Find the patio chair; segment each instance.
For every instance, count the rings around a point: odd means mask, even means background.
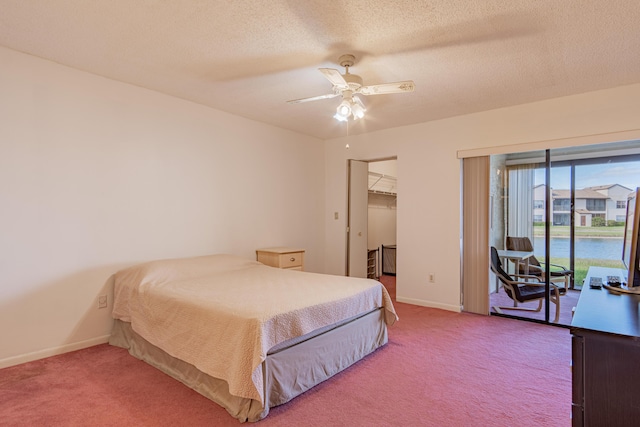
[[[542,307],[546,292],[545,283],[541,281],[539,276],[514,274],[513,276],[508,274],[503,268],[496,248],[491,246],[491,269],[503,285],[505,292],[514,302],[514,307],[496,306],[493,307],[496,312],[502,314],[502,310],[515,310],[539,312]],[[560,311],[560,292],[558,287],[555,283],[550,283],[550,301],[556,305],[556,309],[554,323],[558,322]],[[538,300],[538,308],[519,307],[517,303],[522,303]]]
[[[573,289],[572,279],[573,271],[569,270],[563,266],[555,264],[550,264],[550,277],[552,282],[564,281],[563,293],[569,289]],[[511,250],[533,252],[533,245],[528,237],[508,237],[506,239],[506,249]],[[543,277],[545,274],[544,263],[539,262],[537,258],[533,255],[527,259],[529,263],[528,270],[528,274]],[[518,273],[523,274],[525,270],[523,263],[519,264]]]

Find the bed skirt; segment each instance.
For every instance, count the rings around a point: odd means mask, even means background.
[[[256,400],[230,395],[226,381],[205,374],[189,363],[173,357],[144,339],[133,330],[130,324],[116,319],[109,344],[127,349],[131,355],[153,366],[225,408],[229,414],[242,422],[248,421],[252,422],[257,421],[267,416],[270,408],[287,402],[302,393],[346,368],[387,343],[388,338],[383,309],[377,309],[369,313],[287,347],[268,353],[267,358],[263,363],[265,406]]]

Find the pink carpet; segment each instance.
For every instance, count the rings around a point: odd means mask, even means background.
[[[353,366],[288,403],[273,409],[268,417],[256,424],[260,426],[465,426],[474,425],[497,426],[569,426],[571,401],[570,336],[566,329],[501,318],[453,312],[396,303],[400,321],[390,328],[390,343]],[[0,370],[0,426],[154,426],[199,425],[230,426],[239,424],[225,410],[162,373],[129,355],[125,350],[107,345],[99,346]]]

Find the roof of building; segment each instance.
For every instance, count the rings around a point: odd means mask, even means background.
[[[608,196],[591,189],[579,189],[575,191],[575,199],[608,199]],[[572,196],[570,190],[563,190],[565,189],[558,190],[552,189],[552,198],[557,199],[568,199]]]
[[[608,189],[619,184],[605,184],[607,185],[603,185],[595,186],[585,187],[585,189],[596,190]]]
[[[609,185],[604,185],[588,187],[585,187],[585,189],[600,190],[607,190],[617,186],[627,190],[631,192],[633,190],[621,184],[607,184]]]

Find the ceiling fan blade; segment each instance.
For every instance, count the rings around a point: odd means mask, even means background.
[[[387,94],[407,92],[411,92],[415,90],[415,85],[413,81],[403,81],[399,82],[389,83],[375,85],[365,86],[361,87],[357,92],[365,95],[372,95]]]
[[[312,97],[299,99],[291,100],[287,101],[287,103],[295,104],[296,103],[301,103],[319,100],[324,99],[333,98],[339,95],[334,93],[335,94],[329,94]]]
[[[337,88],[341,90],[349,89],[348,83],[345,80],[338,70],[327,68],[319,68],[319,70],[324,76],[326,78]]]

